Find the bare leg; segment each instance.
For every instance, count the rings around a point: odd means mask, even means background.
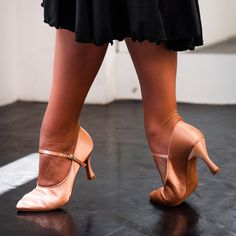
[[[125,40],[137,73],[139,79],[144,110],[144,124],[147,138],[150,149],[153,152],[157,152],[167,154],[170,135],[174,126],[181,116],[177,113],[176,94],[176,76],[177,56],[177,52],[167,49],[164,43],[157,45],[146,40],[141,43],[137,41],[133,42],[131,38],[127,37]]]
[[[77,127],[79,117],[84,101],[89,90],[103,61],[107,48],[108,44],[99,47],[92,44],[79,43],[74,41],[74,33],[64,29],[56,30],[55,51],[54,59],[53,78],[50,97],[41,127],[39,146],[41,148],[59,152],[72,152],[75,145],[78,132]],[[66,159],[52,156],[44,154],[40,154],[39,169],[38,178],[39,184],[47,186],[60,182],[68,173],[71,161]]]

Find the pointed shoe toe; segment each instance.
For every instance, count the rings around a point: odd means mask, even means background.
[[[52,210],[58,208],[63,205],[68,201],[68,196],[67,198],[64,196],[56,194],[54,194],[58,192],[53,192],[53,188],[49,191],[47,191],[47,188],[40,188],[40,186],[36,186],[36,188],[31,191],[23,196],[18,202],[16,206],[17,210],[32,211],[45,211]]]
[[[16,207],[16,209],[19,210],[26,208],[25,207],[23,203],[23,200],[21,199],[17,202]]]
[[[164,204],[164,201],[162,197],[161,190],[163,187],[160,188],[155,190],[154,190],[149,193],[149,199],[152,203],[163,204]]]
[[[149,199],[152,203],[159,204],[171,207],[174,206],[176,206],[180,204],[184,201],[184,197],[182,193],[182,195],[179,195],[171,191],[167,194],[164,193],[168,193],[167,192],[165,187],[160,187],[162,188],[159,188],[150,192],[149,197]]]
[[[37,209],[37,207],[34,203],[36,202],[36,199],[32,197],[30,199],[29,193],[26,194],[18,201],[16,205],[16,209],[21,211],[22,210],[27,211],[31,210],[35,209],[33,210]]]

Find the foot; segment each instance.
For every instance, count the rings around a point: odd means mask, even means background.
[[[149,146],[150,149],[152,153],[168,154],[168,149],[170,141],[170,138],[173,131],[173,129],[177,122],[181,119],[183,120],[181,116],[176,112],[175,112],[172,114],[162,122],[160,123],[162,124],[157,124],[157,126],[153,129],[152,127],[152,131],[147,134],[147,138]]]
[[[54,185],[62,181],[67,175],[70,169],[71,164],[71,160],[62,157],[49,155],[40,153],[39,161],[38,184],[43,186],[47,186]],[[66,134],[53,136],[53,138],[41,138],[41,143],[40,148],[58,152],[67,153],[73,153],[77,140],[79,129],[79,125],[76,129],[67,132]],[[85,160],[80,160],[83,161]]]

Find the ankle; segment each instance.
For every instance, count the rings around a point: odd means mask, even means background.
[[[77,139],[79,129],[78,128],[74,129],[64,129],[52,130],[46,129],[42,126],[40,134],[39,147],[39,148],[44,149],[61,152],[73,152]]]
[[[167,132],[162,131],[158,130],[153,130],[153,131],[148,133],[147,136],[147,140],[149,148],[152,153],[156,153],[167,154],[168,146],[169,145]]]
[[[181,116],[177,112],[173,112],[165,118],[158,122],[156,122],[150,126],[150,124],[146,129],[146,134],[149,147],[150,151],[165,154],[167,154],[169,145],[170,137],[172,133],[174,127],[177,122],[181,119],[183,120]]]
[[[68,159],[42,153],[40,153],[39,167],[38,178],[38,184],[42,186],[47,186],[54,185],[62,181],[68,173],[72,162]],[[39,148],[57,152],[66,153],[73,153],[75,146],[77,138],[77,134],[76,132],[58,135],[54,135],[53,133],[47,133],[41,132],[40,137],[40,141]]]
[[[162,130],[174,128],[172,127],[181,119],[183,119],[177,111],[175,111],[177,110],[173,111],[165,115],[164,119],[163,117],[158,123],[157,121],[157,126]]]

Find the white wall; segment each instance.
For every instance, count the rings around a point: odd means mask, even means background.
[[[1,51],[0,58],[0,104],[7,104],[17,99],[17,80],[19,75],[18,70],[17,58],[19,54],[18,55],[17,41],[18,39],[16,29],[17,25],[16,24],[16,11],[17,9],[15,1],[8,1],[8,2],[1,0],[0,3],[0,28],[1,32],[0,43],[0,53]]]
[[[19,99],[24,100],[47,101],[49,95],[52,76],[52,70],[55,29],[51,27],[43,22],[43,8],[40,6],[41,0],[32,1],[30,0],[23,0],[19,1],[15,0],[8,1],[0,0],[0,27],[1,31],[0,46],[1,53],[0,60],[0,105],[9,103]],[[115,53],[116,46],[109,46],[105,59],[85,101],[87,103],[106,103],[115,99],[126,98],[140,99],[140,90],[137,77],[129,55],[123,41],[119,47],[121,52]],[[224,1],[216,0],[199,0],[200,8],[202,15],[204,37],[206,46],[210,44],[234,35],[236,35],[236,28],[234,25],[236,18],[234,11],[236,4],[235,0],[228,0]],[[195,60],[186,60],[192,55],[182,52],[180,56],[181,63],[178,74],[179,78],[183,77],[188,78],[186,84],[182,83],[178,90],[178,100],[185,101],[211,103],[223,102],[224,103],[236,103],[236,97],[234,97],[226,90],[221,90],[222,96],[217,97],[217,94],[207,93],[207,87],[203,102],[201,94],[192,97],[186,91],[194,88],[196,81],[197,68],[194,66]],[[209,79],[207,74],[210,70],[203,73],[199,74],[198,83],[205,82]],[[229,79],[229,88],[235,87],[235,80]],[[216,84],[222,85],[224,81],[218,76],[218,81]],[[206,64],[211,62],[204,58]],[[191,66],[191,71],[187,69]],[[227,66],[224,70],[228,71]],[[233,77],[230,73],[229,78]],[[211,68],[210,63],[208,68]]]
[[[206,45],[220,41],[225,39],[229,37],[236,36],[236,29],[235,24],[236,20],[236,16],[235,12],[236,8],[236,1],[234,0],[199,0],[199,3],[202,21],[203,27],[203,31]]]

